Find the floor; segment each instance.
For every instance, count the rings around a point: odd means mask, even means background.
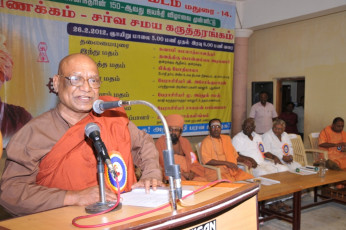
[[[330,202],[325,204],[314,207],[308,209],[302,210],[301,215],[301,230],[325,230],[329,229],[336,230],[346,230],[346,205],[341,204],[333,202]],[[290,223],[276,219],[274,219],[260,224],[260,230],[291,230],[292,226]],[[303,194],[302,199],[302,205],[309,204],[313,202],[313,194],[308,192]],[[284,202],[292,207],[292,199],[291,199]]]

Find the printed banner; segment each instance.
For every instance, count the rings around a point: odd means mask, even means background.
[[[208,133],[208,121],[213,118],[220,118],[223,123],[223,132],[229,132],[231,125],[231,101],[233,74],[235,11],[235,4],[205,0],[133,0],[123,1],[87,0],[31,0],[0,0],[0,66],[1,92],[1,130],[6,140],[30,119],[54,107],[58,100],[52,89],[52,76],[57,73],[59,60],[71,53],[84,53],[94,59],[98,66],[102,84],[99,94],[114,96],[126,101],[142,100],[154,104],[163,115],[178,113],[185,117],[184,135],[203,135]],[[153,109],[144,105],[134,105],[125,108],[131,121],[154,137],[159,137],[163,132],[162,123]]]

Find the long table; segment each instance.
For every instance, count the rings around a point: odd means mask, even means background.
[[[184,200],[184,203],[178,203],[177,213],[173,213],[171,207],[166,208],[154,213],[153,213],[117,224],[95,229],[167,229],[171,228],[180,229],[214,229],[206,225],[214,226],[218,229],[237,229],[252,230],[258,228],[258,220],[257,195],[259,188],[257,184],[239,184],[223,183],[201,191],[193,196]],[[28,230],[51,229],[78,229],[71,224],[72,218],[82,215],[86,215],[84,207],[70,206],[39,213],[11,219],[0,222],[0,229],[24,229]],[[111,212],[89,219],[80,220],[78,224],[88,225],[108,222],[118,220],[150,210],[150,208],[123,205],[121,209]],[[191,183],[184,183],[183,189],[186,186],[197,188],[207,183]]]
[[[262,177],[280,181],[280,183],[267,186],[262,185],[258,194],[258,202],[263,201],[271,199],[290,194],[293,194],[293,215],[292,217],[284,213],[279,213],[272,211],[270,211],[264,208],[264,201],[260,207],[260,212],[265,214],[272,215],[275,217],[292,223],[292,229],[296,230],[300,230],[301,218],[301,192],[306,189],[313,188],[329,184],[345,181],[346,179],[346,171],[339,171],[327,170],[325,177],[320,178],[317,174],[307,175],[301,175],[289,172],[284,172],[266,175]]]

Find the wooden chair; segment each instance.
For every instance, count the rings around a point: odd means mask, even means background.
[[[320,134],[319,132],[314,132],[309,134],[309,139],[311,146],[311,148],[316,149],[318,149],[319,133]]]
[[[317,159],[318,158],[314,156],[317,154],[318,154],[318,156],[322,155],[326,161],[328,158],[328,152],[324,150],[316,149],[305,149],[304,145],[300,136],[295,134],[289,134],[290,139],[292,143],[293,151],[293,160],[299,163],[303,166],[304,166],[308,165],[307,157],[307,153],[309,153],[313,155],[313,159]],[[310,165],[312,165],[313,161],[312,163]]]

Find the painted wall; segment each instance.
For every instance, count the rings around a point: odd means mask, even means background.
[[[298,22],[270,28],[261,30],[255,31],[249,40],[249,56],[247,94],[247,113],[249,113],[251,106],[251,81],[274,81],[274,105],[276,94],[275,90],[277,79],[286,77],[305,76],[305,136],[312,132],[319,131],[331,123],[334,117],[340,116],[346,119],[346,15],[346,11],[338,13]],[[305,145],[309,146],[308,138],[305,138]]]

